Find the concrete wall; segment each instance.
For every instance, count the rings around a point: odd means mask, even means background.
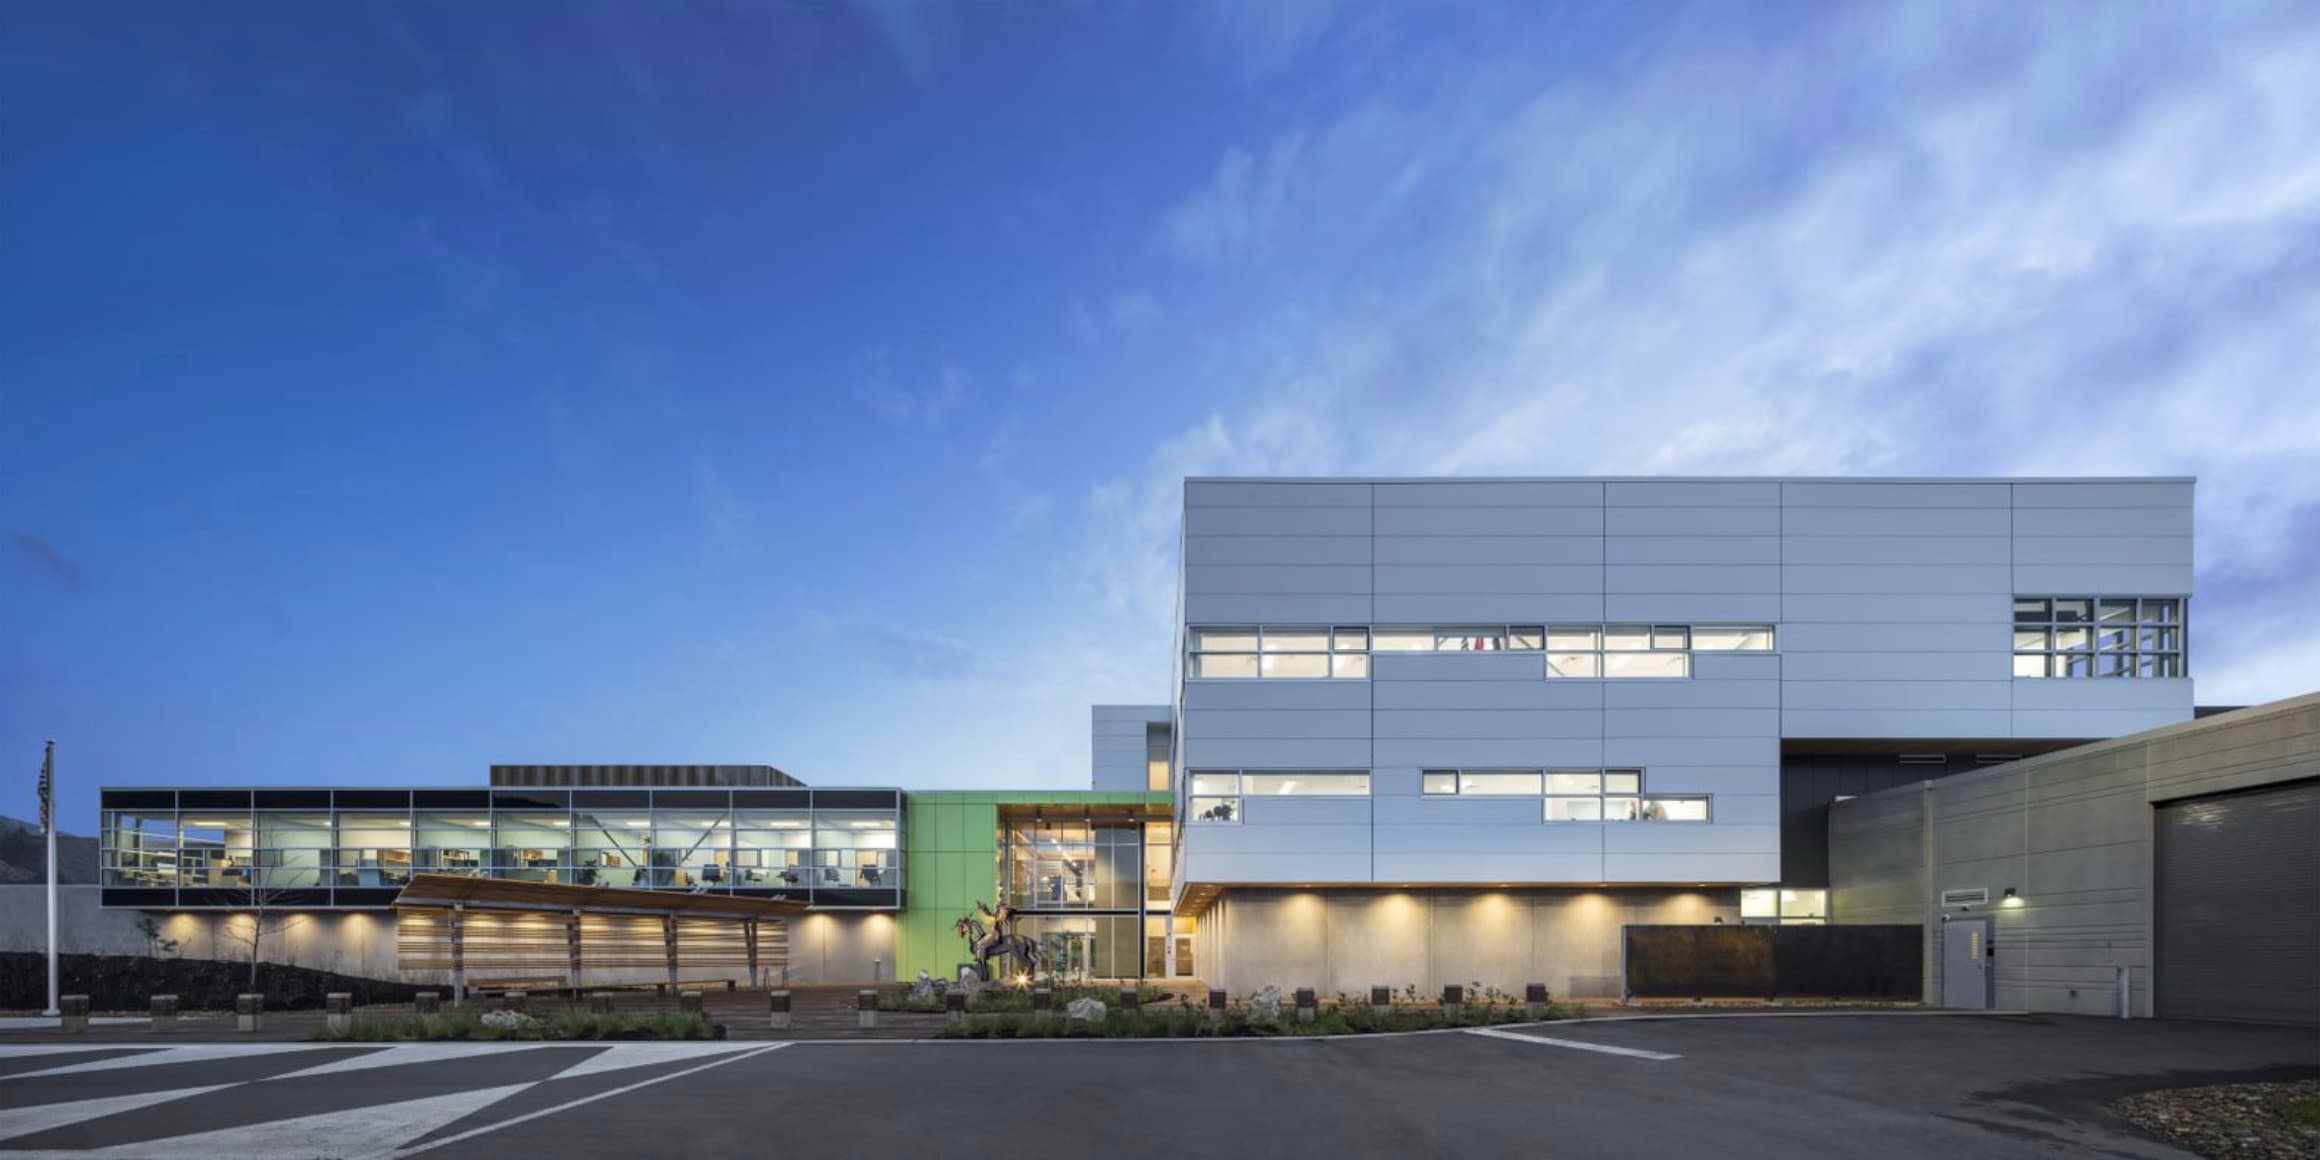
[[[1172,726],[1175,714],[1172,705],[1098,705],[1091,708],[1091,790],[1122,792],[1144,792],[1148,786],[1147,729],[1153,724]]]
[[[385,911],[311,911],[263,941],[263,960],[372,978],[449,985],[449,972],[401,972],[396,965],[395,916]],[[800,984],[870,982],[873,960],[880,960],[879,977],[891,982],[895,960],[894,918],[884,913],[829,912],[806,915],[791,921],[789,982]],[[136,924],[145,912],[99,907],[99,888],[68,886],[60,890],[59,924],[61,949],[68,953],[143,955],[149,950]],[[247,962],[248,942],[234,932],[249,929],[247,915],[231,912],[155,912],[162,937],[179,940],[178,957]],[[41,886],[0,886],[0,950],[39,952],[45,948],[45,898]],[[661,981],[661,971],[589,973],[591,981]],[[733,971],[721,968],[699,971],[700,977],[725,977]]]
[[[1246,801],[1240,825],[1187,826],[1181,878],[1209,883],[1770,882],[1780,880],[1781,739],[2094,738],[2190,719],[2191,680],[2014,680],[2010,623],[2015,594],[2190,594],[2190,481],[1464,480],[1189,480],[1185,485],[1182,613],[1184,626],[1430,626],[1630,622],[1777,625],[1778,653],[1696,653],[1689,681],[1546,681],[1539,653],[1373,654],[1370,680],[1183,680],[1180,762],[1184,769],[1341,769],[1373,772],[1369,800]],[[1646,793],[1712,794],[1711,824],[1543,824],[1536,800],[1428,800],[1418,792],[1422,768],[1643,768]]]
[[[2152,1011],[2153,831],[2157,803],[2320,776],[2320,694],[2313,694],[1837,803],[1830,809],[1831,921],[1842,923],[1924,922],[1928,929],[1927,1000],[1941,996],[1938,934],[1945,917],[1963,912],[1994,917],[1996,1007],[2102,1015],[2114,1013],[2115,967],[2131,969],[2133,1012],[2146,1017]],[[1942,909],[1942,890],[1987,888],[1992,905]],[[1997,905],[2007,887],[2018,891],[2021,906]]]
[[[1480,983],[1519,995],[1525,983],[1544,982],[1556,996],[1616,997],[1621,991],[1621,928],[1626,924],[1738,922],[1738,893],[1731,889],[1683,890],[1310,890],[1252,888],[1226,890],[1201,921],[1202,976],[1209,984],[1241,995],[1268,984],[1364,995],[1372,985],[1417,986],[1422,994],[1437,995],[1443,985]]]

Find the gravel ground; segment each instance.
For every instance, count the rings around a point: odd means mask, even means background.
[[[2176,1145],[2213,1160],[2302,1160],[2320,1156],[2320,1127],[2298,1123],[2286,1117],[2284,1107],[2295,1100],[2320,1100],[2320,1079],[2297,1082],[2211,1086],[2147,1092],[2114,1102],[2114,1109],[2137,1126]]]

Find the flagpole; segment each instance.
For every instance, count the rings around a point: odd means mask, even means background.
[[[47,956],[48,978],[47,1005],[43,1015],[59,1016],[58,895],[60,872],[57,849],[57,830],[53,800],[54,794],[53,739],[48,739],[45,747],[41,786],[41,802],[46,842],[47,882]]]

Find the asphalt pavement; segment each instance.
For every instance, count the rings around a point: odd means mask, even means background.
[[[1781,1156],[2181,1156],[2106,1111],[2113,1097],[2160,1086],[2320,1075],[2320,1035],[2307,1029],[2052,1017],[1881,1014],[1608,1019],[1479,1032],[1275,1041],[776,1042],[573,1044],[192,1044],[174,1047],[0,1043],[0,1153],[126,1156],[627,1156],[753,1154],[1007,1156],[1092,1153],[1109,1156],[1272,1155]]]

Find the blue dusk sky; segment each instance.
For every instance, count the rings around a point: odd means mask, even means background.
[[[0,813],[30,817],[41,738],[59,738],[67,828],[91,830],[98,783],[480,783],[489,762],[772,762],[818,784],[1059,787],[1085,783],[1088,704],[1166,699],[1180,482],[1186,474],[2196,474],[2200,479],[2194,670],[2202,703],[2250,703],[2320,686],[2320,5],[2297,3],[1600,4],[1070,3],[11,3],[0,18]]]

